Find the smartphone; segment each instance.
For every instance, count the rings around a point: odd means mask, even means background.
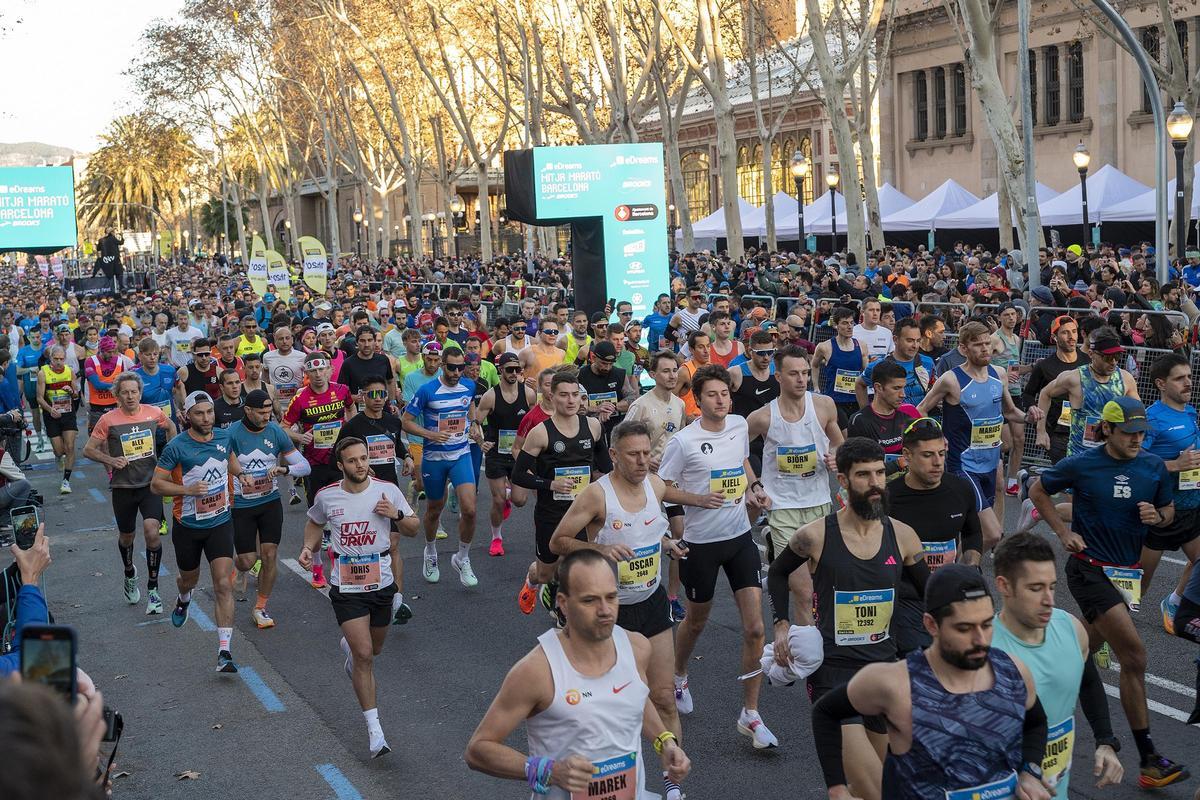
[[[12,509],[11,518],[15,540],[20,549],[27,550],[33,546],[38,528],[42,521],[40,507],[29,505]]]
[[[54,625],[27,625],[21,631],[21,672],[23,680],[45,684],[58,691],[70,702],[74,701],[76,694],[76,674],[77,640],[74,629],[68,626]]]

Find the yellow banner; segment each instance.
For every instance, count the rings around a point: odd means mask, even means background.
[[[276,298],[286,301],[290,299],[290,277],[287,266],[286,260],[279,252],[272,250],[266,250],[267,266],[267,283],[274,286]]]
[[[325,248],[315,237],[307,236],[301,236],[297,241],[303,257],[303,280],[317,295],[324,295],[327,289],[328,271],[328,261]]]
[[[254,293],[260,297],[265,294],[268,281],[267,252],[266,246],[261,237],[256,234],[252,238],[251,253],[247,269],[247,276]]]

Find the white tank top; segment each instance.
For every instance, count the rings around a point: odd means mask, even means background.
[[[612,798],[616,800],[648,800],[644,785],[645,771],[642,767],[641,742],[643,712],[650,690],[640,677],[627,633],[615,626],[611,637],[616,649],[616,661],[610,670],[598,677],[587,677],[576,671],[567,657],[553,628],[537,638],[550,666],[554,687],[554,699],[549,707],[526,721],[529,754],[558,759],[574,753],[591,760],[596,767],[590,788],[576,796]],[[531,800],[569,800],[570,795],[559,787],[552,787],[547,795],[531,794]]]
[[[70,367],[73,375],[77,376],[81,376],[80,363],[74,343],[65,346],[59,345],[51,345],[54,346],[62,346],[65,354],[65,364]]]
[[[773,509],[812,508],[831,502],[829,475],[824,459],[829,449],[829,440],[819,421],[812,392],[805,392],[804,413],[801,419],[795,422],[785,420],[780,411],[778,397],[769,404],[770,422],[764,440],[762,481],[766,492],[771,499]]]
[[[604,492],[606,507],[605,521],[597,534],[596,542],[600,544],[623,544],[634,550],[634,558],[619,562],[617,566],[618,598],[622,605],[631,605],[646,599],[656,590],[660,582],[661,550],[662,538],[667,532],[668,524],[648,477],[643,480],[645,495],[645,505],[636,511],[628,511],[621,504],[608,474],[597,480]]]
[[[516,347],[510,333],[505,340],[505,352],[510,352],[518,355],[531,346],[530,339],[528,335],[525,338],[525,344],[521,347]]]

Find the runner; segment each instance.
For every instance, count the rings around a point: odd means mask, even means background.
[[[929,574],[920,541],[911,527],[888,516],[883,450],[877,442],[853,436],[838,448],[836,462],[838,481],[849,497],[845,508],[799,528],[769,567],[767,583],[774,615],[774,653],[778,664],[790,663],[789,578],[806,563],[814,587],[816,620],[824,644],[824,661],[807,679],[809,698],[814,704],[843,685],[868,665],[894,661],[898,644],[890,632],[897,591],[904,575],[922,592]],[[880,743],[887,730],[881,719],[866,716],[843,723],[852,727],[844,746],[851,759],[851,780],[859,797],[880,797]],[[808,609],[796,610],[802,623],[807,623]],[[840,752],[842,732],[836,731]]]
[[[1038,404],[1042,391],[1062,373],[1080,368],[1081,361],[1078,349],[1078,325],[1074,318],[1067,315],[1060,315],[1051,324],[1055,352],[1033,364],[1022,395],[1026,408]],[[1071,421],[1071,410],[1069,402],[1065,402],[1060,398],[1052,398],[1046,407],[1046,416],[1038,421],[1036,433],[1040,442],[1045,434],[1048,445],[1048,455],[1051,465],[1066,457]]]
[[[847,683],[826,693],[813,707],[813,734],[830,800],[849,797],[846,767],[850,768],[852,785],[857,764],[843,763],[842,725],[860,716],[886,719],[888,752],[883,765],[884,798],[923,800],[931,798],[1021,798],[1025,800],[1047,800],[1052,796],[1042,781],[1041,764],[1046,745],[1047,720],[1027,666],[1000,650],[991,648],[994,605],[982,576],[974,567],[949,564],[930,577],[925,594],[927,610],[924,623],[934,642],[927,650],[911,652],[904,661],[867,665]]]
[[[345,665],[366,722],[372,758],[391,752],[379,721],[373,660],[380,654],[393,616],[392,600],[397,591],[392,572],[389,534],[394,525],[407,535],[415,535],[419,523],[396,485],[371,478],[368,445],[362,440],[348,436],[334,447],[333,457],[344,478],[319,490],[309,509],[302,548],[298,560],[304,569],[315,568],[314,556],[322,541],[323,529],[328,525],[335,562],[331,563],[329,598],[343,635],[340,644],[346,656]]]
[[[219,371],[212,356],[212,341],[206,338],[198,338],[191,341],[192,357],[190,363],[177,370],[178,386],[177,407],[182,407],[184,397],[198,391],[203,391],[213,399],[220,394]]]
[[[179,596],[170,617],[176,629],[186,624],[193,590],[197,584],[202,555],[208,559],[213,588],[218,639],[217,672],[236,673],[238,668],[232,657],[230,643],[233,632],[234,603],[232,589],[234,538],[229,504],[230,474],[238,476],[242,469],[230,450],[226,432],[214,428],[214,415],[211,398],[203,392],[193,392],[184,399],[183,410],[189,427],[170,441],[160,457],[151,482],[151,489],[155,495],[175,497],[172,539],[178,571],[177,584]]]
[[[236,355],[243,358],[250,354],[260,355],[267,350],[267,344],[261,336],[258,324],[253,315],[248,314],[241,317],[239,323],[241,334],[237,342]]]
[[[506,352],[496,359],[501,378],[500,384],[488,390],[480,400],[476,410],[476,418],[484,427],[484,467],[491,497],[489,516],[491,536],[489,555],[496,557],[504,555],[502,526],[513,506],[523,507],[527,500],[526,490],[512,484],[510,478],[514,464],[513,447],[521,421],[536,402],[536,393],[522,382],[522,368],[519,357]]]
[[[893,349],[888,355],[870,362],[857,380],[855,386],[856,398],[861,409],[869,404],[868,396],[873,390],[873,370],[881,363],[895,363],[903,368],[906,379],[904,393],[904,401],[914,406],[921,403],[932,385],[935,367],[934,361],[919,351],[920,338],[918,322],[909,317],[899,321],[896,326]]]
[[[729,372],[716,364],[696,370],[692,386],[702,415],[668,441],[658,476],[691,494],[724,493],[726,501],[717,509],[690,507],[685,511],[684,536],[688,557],[680,566],[680,577],[686,592],[686,616],[678,629],[674,675],[676,704],[681,714],[692,713],[693,703],[688,680],[688,669],[694,649],[711,613],[718,572],[723,569],[737,605],[742,627],[741,674],[755,671],[763,644],[759,551],[751,536],[746,503],[752,505],[755,514],[772,506],[749,461],[749,444],[745,419],[731,413]],[[742,681],[743,705],[737,721],[737,731],[751,738],[756,749],[778,746],[778,741],[757,713],[761,674]]]
[[[718,364],[728,369],[733,360],[744,354],[742,343],[733,337],[735,326],[734,321],[728,311],[714,311],[709,315],[708,322],[713,335],[712,342],[710,346],[710,356],[712,363]]]
[[[563,363],[564,359],[564,352],[559,346],[559,330],[552,319],[548,319],[543,322],[536,339],[531,346],[519,354],[520,363],[526,374],[534,377],[544,369]]]
[[[700,331],[694,331],[688,335],[687,346],[690,353],[690,358],[682,363],[680,374],[680,378],[677,388],[677,394],[684,400],[686,413],[689,420],[697,419],[700,415],[695,394],[692,389],[693,376],[697,370],[709,364],[710,340],[708,334]]]
[[[904,400],[907,376],[902,366],[895,363],[882,361],[872,370],[873,392],[869,404],[851,417],[848,425],[847,436],[865,438],[878,442],[883,449],[889,477],[897,474],[902,468],[903,433],[911,423],[922,416],[919,410]]]
[[[560,363],[575,365],[582,365],[587,358],[587,350],[594,340],[588,333],[588,314],[582,310],[576,310],[572,317],[570,330],[562,335],[558,340],[557,345],[564,353]]]
[[[126,369],[133,367],[124,356],[118,355],[116,340],[110,336],[103,336],[100,341],[98,353],[87,358],[84,364],[84,374],[88,384],[88,401],[89,405],[88,424],[89,435],[102,415],[116,406],[117,401],[111,389],[116,376]]]
[[[1031,372],[1031,365],[1020,364],[1022,340],[1015,327],[1020,320],[1020,312],[1013,302],[1004,302],[998,309],[999,326],[992,336],[992,354],[991,364],[1006,375],[1008,391],[1013,397],[1015,404],[1023,410],[1020,377]],[[1009,421],[1005,426],[1003,446],[1008,455],[1006,495],[1017,496],[1019,489],[1017,475],[1024,453],[1024,424]]]
[[[1069,590],[1084,617],[1093,654],[1106,642],[1120,663],[1120,699],[1140,754],[1141,788],[1158,788],[1189,777],[1185,767],[1161,756],[1150,736],[1145,677],[1147,653],[1129,613],[1140,604],[1142,571],[1137,564],[1150,528],[1168,529],[1174,517],[1174,481],[1161,458],[1141,449],[1148,424],[1144,407],[1137,399],[1121,396],[1104,404],[1094,436],[1101,446],[1087,448],[1046,470],[1030,488],[1031,499],[1071,555],[1065,569]],[[1052,494],[1071,488],[1073,501],[1070,528],[1053,509]]]
[[[853,337],[854,310],[840,305],[832,311],[831,324],[835,331],[834,337],[817,345],[812,361],[813,385],[820,387],[822,393],[832,398],[837,406],[841,428],[845,429],[850,419],[859,409],[856,391],[857,382],[868,366],[869,360],[865,346]]]
[[[370,325],[361,325],[355,332],[355,353],[344,360],[338,380],[348,387],[360,410],[362,405],[361,393],[367,377],[382,376],[386,380],[390,400],[396,400],[396,384],[390,358],[378,350],[378,337]]]
[[[525,415],[518,426],[513,446],[514,453],[519,453],[523,447],[524,441],[532,429],[551,417],[554,408],[551,390],[551,382],[554,375],[564,371],[575,371],[573,367],[565,364],[545,369],[537,376],[536,385],[538,402]]]
[[[524,351],[531,346],[530,340],[526,337],[526,333],[533,334],[538,330],[536,324],[528,323],[518,320],[513,324],[509,335],[495,342],[492,351],[497,358],[501,353],[509,352],[521,356]]]
[[[632,399],[628,385],[626,371],[614,366],[618,355],[612,341],[599,341],[592,346],[590,362],[578,370],[579,385],[585,396],[585,406],[584,413],[600,421],[603,435],[606,441],[611,432],[624,416]]]
[[[243,418],[244,391],[242,378],[237,370],[226,368],[219,372],[221,394],[214,398],[215,425],[220,428],[228,428],[235,422]]]
[[[245,394],[257,390],[265,391],[272,400],[272,411],[276,404],[274,389],[264,378],[264,367],[261,353],[250,353],[242,357],[246,373],[242,388]]]
[[[894,349],[893,332],[879,324],[882,313],[882,304],[877,298],[867,298],[861,303],[862,323],[854,325],[851,336],[864,346],[871,363],[881,360]],[[860,407],[865,404],[860,402]]]
[[[78,428],[76,410],[80,392],[77,375],[66,363],[66,352],[63,347],[55,345],[49,349],[49,364],[40,367],[38,375],[37,392],[38,402],[45,414],[45,425],[57,462],[63,468],[59,494],[71,494],[70,478],[75,459],[75,447]]]
[[[405,377],[402,384],[402,395],[405,403],[416,395],[421,386],[442,376],[440,371],[442,351],[441,345],[435,342],[429,342],[422,346],[422,369],[409,372]],[[423,447],[423,439],[406,433],[406,442],[410,453],[414,460],[413,478],[409,486],[409,503],[414,505],[417,499],[425,499],[421,475],[421,466]],[[437,539],[446,538],[439,519]]]
[[[118,532],[118,543],[124,571],[124,597],[130,605],[138,603],[141,597],[134,560],[134,550],[137,515],[141,514],[147,566],[147,614],[162,614],[163,607],[157,586],[162,554],[160,526],[163,515],[163,503],[150,489],[155,466],[155,431],[164,430],[173,438],[177,432],[173,423],[158,407],[142,403],[143,385],[141,377],[135,371],[117,375],[113,388],[119,406],[100,417],[83,449],[83,456],[108,467],[112,506]]]
[[[649,697],[647,671],[652,658],[652,646],[644,637],[618,627],[618,589],[612,568],[601,554],[586,549],[567,556],[559,569],[560,587],[556,601],[566,620],[561,631],[548,630],[539,637],[539,644],[510,670],[500,690],[468,743],[464,758],[471,769],[511,780],[525,779],[535,796],[564,800],[576,797],[647,799],[641,744],[642,736],[652,740],[668,779],[675,785],[686,777],[692,767],[675,734],[664,725]],[[505,743],[523,720],[526,725],[530,755],[526,756]]]
[[[266,379],[274,389],[277,403],[275,409],[276,419],[282,419],[285,411],[299,390],[303,381],[305,353],[293,347],[294,338],[290,329],[284,325],[274,329],[273,335],[274,349],[265,352],[262,358]]]
[[[166,337],[170,363],[178,369],[184,368],[192,363],[194,350],[193,345],[194,340],[204,338],[204,333],[198,328],[192,325],[190,317],[186,311],[176,312],[176,326],[166,332]]]
[[[266,607],[277,577],[277,554],[282,535],[283,511],[278,485],[279,476],[303,477],[311,473],[311,467],[295,447],[291,439],[281,426],[270,419],[273,407],[270,396],[263,389],[248,392],[243,408],[245,416],[228,427],[228,443],[243,472],[233,483],[234,496],[232,516],[238,582],[236,588],[244,600],[246,573],[253,572],[257,577],[257,597],[251,618],[259,629],[274,627],[275,622]]]

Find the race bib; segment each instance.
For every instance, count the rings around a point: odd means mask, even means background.
[[[1071,423],[1072,411],[1073,411],[1072,407],[1069,403],[1065,402],[1062,404],[1060,413],[1057,424],[1069,427]]]
[[[585,791],[571,794],[571,800],[636,800],[638,787],[636,753],[630,753],[609,760],[593,763],[593,774]]]
[[[635,590],[649,589],[655,585],[659,577],[659,563],[661,547],[661,542],[656,542],[652,545],[634,549],[632,559],[619,561],[617,565],[618,584],[620,589]]]
[[[54,395],[51,404],[53,409],[63,414],[68,414],[72,412],[73,403],[70,395],[66,393]]]
[[[1200,487],[1200,469],[1194,469],[1190,470],[1184,470],[1179,473],[1178,484],[1178,489],[1182,491],[1185,490],[1194,490]]]
[[[957,558],[957,540],[936,542],[922,542],[927,565],[931,572],[945,565],[955,563]]]
[[[567,492],[553,492],[553,499],[561,501],[572,501],[589,485],[591,477],[591,466],[584,465],[572,467],[554,467],[554,480],[565,478],[573,482],[571,490]]]
[[[167,399],[167,400],[151,403],[155,407],[163,411],[164,415],[170,417],[172,408],[171,400]]]
[[[342,425],[342,420],[337,420],[333,421],[313,424],[312,433],[313,436],[312,445],[315,449],[332,449],[336,441]]]
[[[1121,594],[1130,611],[1135,612],[1139,610],[1142,591],[1142,580],[1143,570],[1138,568],[1126,568],[1110,566],[1104,566],[1103,570],[1105,575]]]
[[[1016,796],[1018,777],[1015,771],[1007,777],[993,782],[959,790],[946,790],[945,795],[945,800],[1013,800]]]
[[[227,483],[223,480],[216,484],[210,484],[205,494],[195,498],[195,519],[199,521],[214,518],[224,513],[228,507]]]
[[[988,450],[1000,447],[1001,443],[1001,434],[1003,423],[1003,417],[994,417],[971,421],[971,430],[970,449],[977,450]]]
[[[1101,418],[1097,416],[1086,416],[1084,420],[1082,439],[1082,446],[1092,448],[1100,446],[1103,442],[1100,438],[1100,430]]]
[[[369,464],[392,464],[395,459],[395,442],[389,437],[382,434],[366,436]]]
[[[588,409],[597,409],[601,405],[605,403],[617,403],[617,395],[615,391],[608,392],[588,393]]]
[[[516,430],[502,429],[498,431],[498,439],[496,453],[502,455],[512,455],[513,448],[517,432]]]
[[[154,430],[139,430],[120,434],[121,453],[127,460],[134,460],[154,456]]]
[[[245,471],[237,478],[243,499],[255,499],[263,497],[275,490],[275,480],[269,476],[267,470],[257,470],[255,471]]]
[[[856,391],[857,380],[861,373],[852,370],[838,369],[835,375],[833,387],[835,393],[854,395]]]
[[[297,383],[279,383],[275,385],[277,396],[285,408],[294,397],[298,391],[299,387]]]
[[[364,555],[339,555],[337,559],[338,573],[338,590],[342,593],[360,593],[378,590],[382,582],[381,558],[379,553]]]
[[[747,489],[747,484],[744,466],[729,469],[710,470],[710,493],[720,493],[726,497],[722,507],[728,507],[740,504]]]
[[[817,467],[817,456],[815,444],[800,446],[777,446],[777,467],[781,476],[792,478],[814,477]]]
[[[437,432],[448,434],[453,440],[465,435],[467,424],[466,411],[452,411],[439,413]]]
[[[1047,733],[1047,742],[1042,764],[1042,769],[1044,778],[1051,788],[1057,785],[1070,768],[1073,749],[1074,735],[1074,720],[1073,716],[1052,726]]]
[[[882,642],[890,637],[889,628],[894,606],[895,589],[887,589],[856,592],[835,591],[835,645],[868,645]]]

